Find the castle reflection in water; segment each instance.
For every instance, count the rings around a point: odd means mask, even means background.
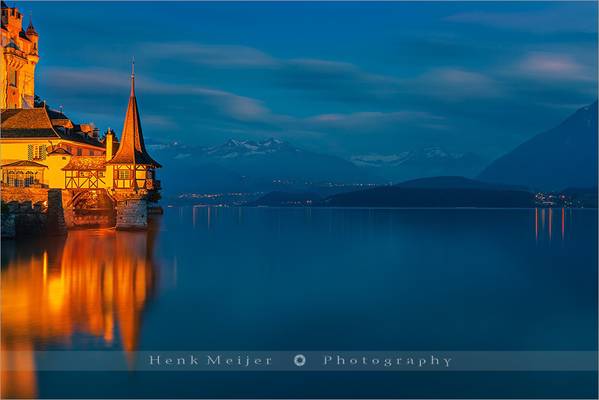
[[[74,335],[88,337],[99,348],[123,349],[128,357],[137,347],[142,314],[156,287],[157,273],[152,257],[152,244],[155,231],[131,232],[108,230],[91,231],[71,231],[67,238],[57,238],[35,246],[30,243],[3,243],[1,280],[2,366],[12,365],[22,371],[11,372],[2,367],[2,398],[23,397],[36,398],[36,383],[34,351],[54,345],[69,349],[74,347],[72,342]]]

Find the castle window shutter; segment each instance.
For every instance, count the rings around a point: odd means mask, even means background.
[[[28,147],[28,160],[33,160],[33,145],[29,144]]]
[[[47,147],[44,145],[41,146],[41,152],[40,150],[41,155],[41,159],[44,160],[46,159],[47,153]]]

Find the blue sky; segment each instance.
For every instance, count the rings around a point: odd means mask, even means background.
[[[178,142],[196,145],[214,145],[231,138],[245,139],[282,138],[307,149],[349,157],[362,154],[388,155],[436,145],[453,152],[472,152],[489,161],[537,133],[553,126],[573,111],[597,99],[597,7],[596,3],[524,2],[322,3],[66,2],[17,3],[25,14],[31,13],[40,37],[41,60],[38,67],[36,92],[56,108],[62,104],[67,115],[79,121],[93,121],[102,131],[110,126],[120,133],[127,101],[131,58],[135,55],[138,97],[145,137],[152,142]]]

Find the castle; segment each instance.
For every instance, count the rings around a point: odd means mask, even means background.
[[[58,189],[63,190],[63,206],[75,212],[83,208],[99,208],[97,203],[109,204],[116,213],[116,228],[146,228],[147,222],[148,200],[154,198],[161,187],[154,172],[161,166],[148,153],[145,146],[135,91],[135,75],[132,67],[130,96],[120,141],[116,140],[116,133],[109,128],[101,139],[93,124],[75,123],[61,111],[53,110],[35,98],[35,69],[40,57],[38,51],[39,36],[31,21],[27,29],[23,31],[23,14],[15,7],[11,8],[2,0],[1,13],[2,56],[1,61],[2,89],[1,94],[0,163],[3,200],[7,200],[12,192],[21,195],[41,190]]]

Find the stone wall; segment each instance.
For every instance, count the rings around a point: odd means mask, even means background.
[[[23,236],[41,236],[47,234],[47,218],[46,211],[41,202],[32,205],[31,201],[27,201],[20,203],[13,201],[6,204],[2,212],[2,238],[11,238]]]
[[[47,224],[47,233],[50,235],[63,235],[67,233],[67,227],[65,222],[62,198],[62,191],[59,189],[51,189],[48,191]]]
[[[117,210],[116,221],[116,228],[125,230],[128,229],[147,229],[147,201],[144,199],[128,199],[126,200],[121,200],[117,201],[116,210]]]
[[[3,210],[0,216],[1,220],[0,232],[2,238],[14,238],[16,235],[16,215]]]
[[[10,188],[3,188],[2,193],[2,199],[3,203],[1,220],[2,238],[10,238],[26,236],[62,235],[66,234],[66,227],[63,214],[61,189],[50,189]]]
[[[49,189],[37,188],[26,188],[6,187],[2,186],[0,193],[0,197],[3,202],[8,203],[14,201],[21,203],[29,201],[34,204],[40,202],[46,202],[48,198],[48,193]]]

